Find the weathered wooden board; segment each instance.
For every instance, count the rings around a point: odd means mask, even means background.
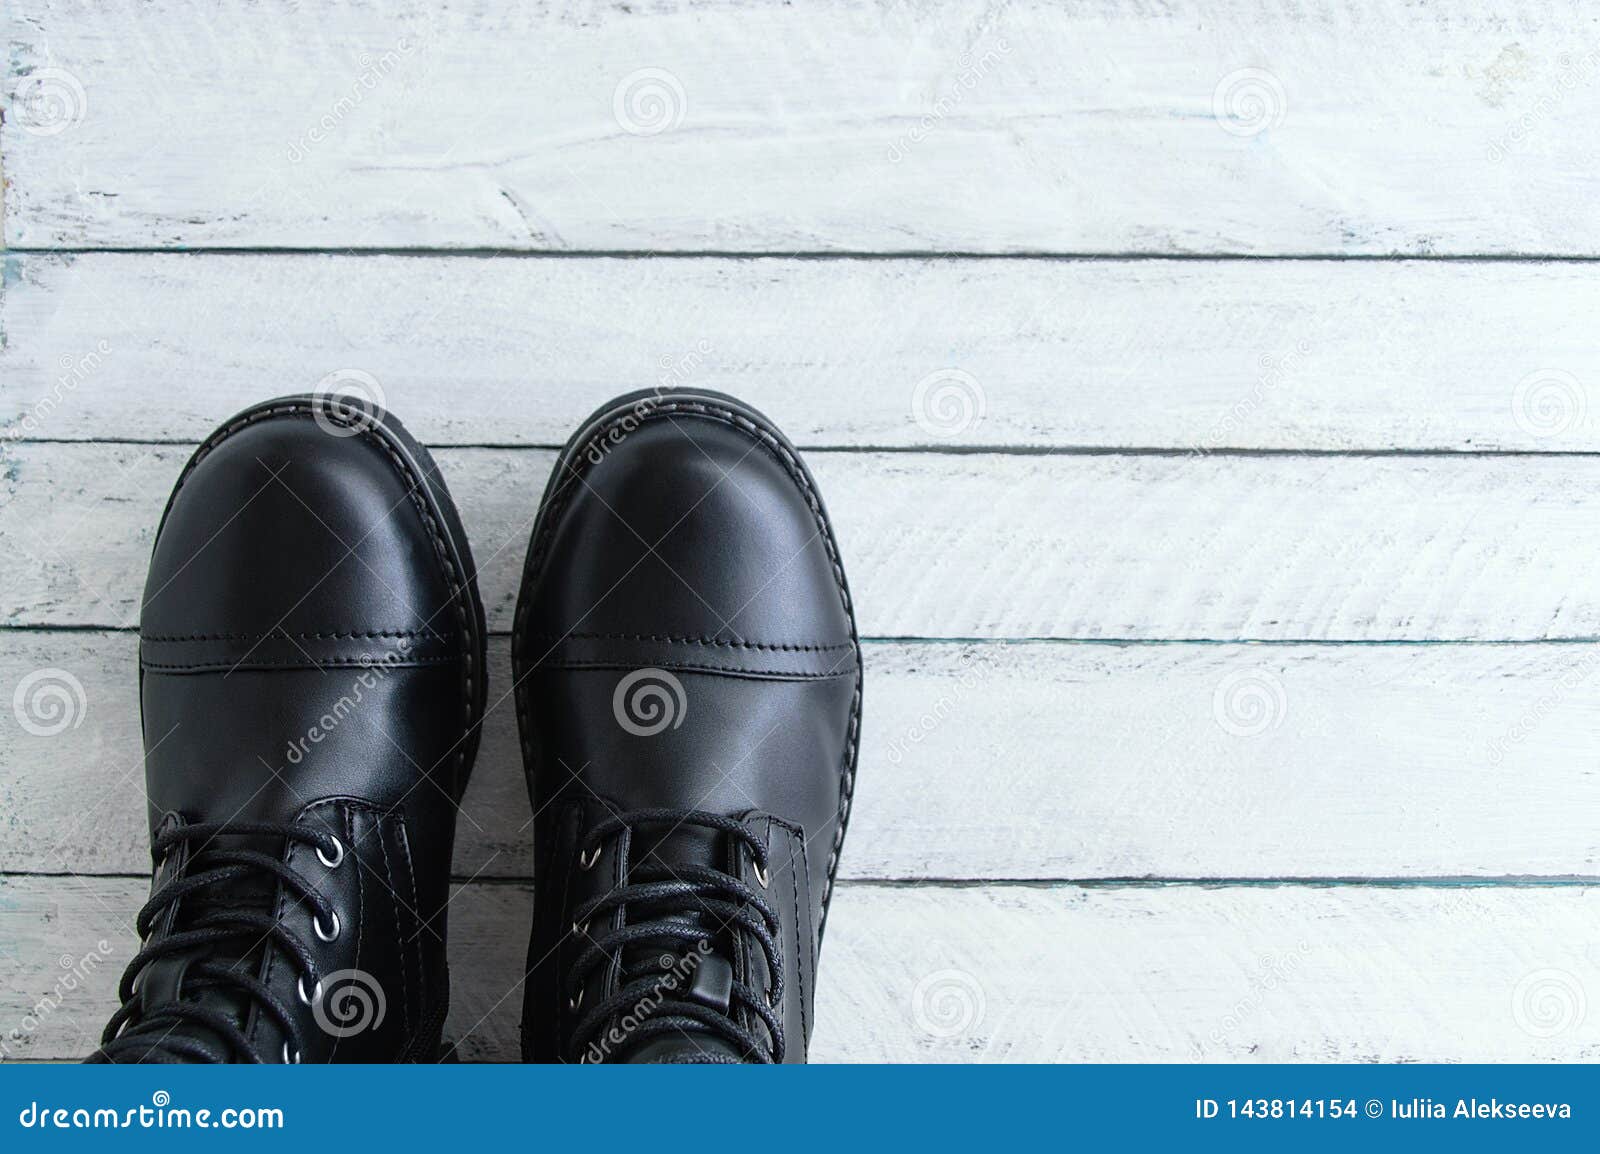
[[[1600,1056],[1600,958],[1592,943],[1600,891],[1592,888],[1148,887],[890,887],[856,884],[839,887],[821,963],[814,1058],[820,1061],[1482,1061],[1593,1060]],[[142,882],[122,879],[0,878],[0,938],[12,976],[0,984],[0,1041],[10,1058],[78,1057],[90,1049],[113,1005],[115,981],[136,943],[125,923],[145,896]],[[515,1060],[531,895],[524,886],[478,884],[461,890],[451,909],[453,1001],[449,1028],[466,1060]],[[64,991],[64,976],[87,971],[89,978]]]
[[[1600,266],[1494,262],[885,260],[683,259],[495,259],[444,257],[95,254],[6,258],[0,304],[0,428],[17,438],[200,440],[225,416],[269,394],[312,390],[334,371],[358,368],[415,433],[431,444],[561,444],[592,408],[627,388],[691,384],[736,393],[763,408],[802,446],[1000,446],[1030,448],[1600,450],[1600,363],[1592,322],[1600,310]]]
[[[356,368],[439,454],[476,546],[492,627],[504,631],[550,447],[605,397],[651,383],[704,385],[750,398],[810,451],[834,514],[869,642],[862,776],[819,988],[819,1060],[1600,1060],[1600,847],[1595,674],[1600,665],[1600,455],[1600,385],[1593,338],[1600,265],[1532,260],[1255,260],[1259,257],[1600,257],[1600,13],[1575,1],[1263,7],[1251,0],[905,4],[828,0],[786,7],[712,0],[595,7],[366,0],[341,5],[9,3],[0,97],[1,243],[0,338],[0,627],[0,757],[0,1059],[72,1059],[92,1046],[127,956],[146,863],[132,632],[158,510],[192,444],[238,407]],[[454,1033],[467,1059],[514,1059],[532,862],[510,709],[495,708],[460,825],[453,931]],[[63,686],[71,718],[29,716],[29,689]],[[505,637],[492,639],[493,701],[510,687]],[[1393,884],[1275,884],[1284,879],[1400,879]],[[1105,884],[1129,876],[1217,884]]]
[[[9,106],[0,139],[7,175],[4,240],[12,246],[457,246],[535,250],[801,250],[1161,253],[1600,253],[1600,118],[1594,116],[1600,16],[1573,2],[1281,6],[1229,0],[1063,6],[1050,0],[922,6],[825,0],[784,6],[697,0],[575,9],[564,3],[430,5],[402,0],[323,6],[172,1],[110,9],[66,0],[21,0],[11,5]]]
[[[1600,554],[1600,457],[1546,455],[1526,457],[1108,456],[814,452],[807,455],[834,516],[864,635],[895,637],[1037,637],[1122,639],[1509,640],[1600,637],[1600,591],[1591,560]],[[22,443],[5,447],[0,509],[8,544],[0,554],[0,617],[10,625],[132,626],[159,509],[190,450],[172,446]],[[529,530],[553,456],[549,451],[456,449],[438,455],[472,540],[492,629],[510,621]]]
[[[1593,735],[1600,727],[1600,645],[1374,645],[1314,646],[874,643],[867,646],[868,681],[862,759],[843,876],[879,879],[1600,875],[1600,774],[1595,770]],[[149,869],[132,634],[0,631],[0,700],[35,673],[31,701],[49,684],[65,689],[66,716],[25,710],[40,733],[26,731],[9,711],[0,718],[0,871],[138,873]],[[498,637],[491,646],[491,713],[458,831],[455,871],[459,877],[527,877],[533,864],[529,810],[515,735],[507,642]],[[329,674],[329,705],[349,689],[348,679]]]

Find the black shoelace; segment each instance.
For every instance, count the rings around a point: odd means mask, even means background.
[[[233,1014],[188,997],[206,990],[226,990],[261,1008],[278,1024],[287,1038],[281,1057],[286,1062],[299,1061],[302,1035],[289,1005],[253,973],[258,948],[270,942],[286,954],[298,970],[301,1001],[313,1002],[319,980],[317,963],[304,941],[264,910],[248,909],[205,909],[166,937],[143,947],[130,962],[118,986],[122,1005],[112,1016],[91,1062],[264,1061]],[[278,838],[314,846],[325,861],[342,859],[344,847],[329,833],[294,824],[213,822],[178,826],[158,834],[153,848],[158,859],[186,841],[200,846],[182,873],[159,888],[139,912],[135,928],[147,939],[157,918],[179,900],[214,886],[236,886],[268,875],[282,884],[289,894],[312,909],[318,925],[335,925],[335,911],[304,877],[278,859],[258,850],[222,848],[209,844],[222,834]],[[189,952],[215,954],[232,945],[234,957],[202,957],[186,970],[181,997],[149,1008],[142,1008],[134,984],[148,963]],[[221,1041],[223,1050],[184,1029],[188,1025]]]
[[[630,1049],[657,1035],[698,1029],[716,1035],[736,1048],[746,1060],[767,1063],[784,1060],[783,1029],[775,1010],[783,995],[783,968],[776,936],[781,931],[778,914],[748,883],[722,870],[696,865],[668,866],[646,862],[629,869],[628,883],[575,909],[572,928],[589,939],[566,975],[568,1005],[579,1007],[585,981],[598,966],[617,965],[623,974],[615,992],[587,1011],[572,1032],[569,1060],[587,1062],[591,1046],[617,1014],[631,1013],[640,1019],[624,1042]],[[765,957],[771,985],[766,993],[734,979],[728,1012],[681,996],[682,976],[673,977],[672,954],[660,954],[658,966],[625,964],[625,954],[656,954],[656,946],[690,956],[695,948],[706,949],[713,938],[743,935],[756,942]],[[606,840],[644,825],[695,826],[723,833],[747,846],[762,876],[767,875],[767,848],[737,820],[706,811],[651,809],[618,814],[596,824],[579,847],[580,860],[592,861]],[[589,935],[588,926],[595,917],[608,916],[623,908],[626,924]],[[767,1040],[734,1017],[735,1006],[743,1006],[766,1026]],[[648,910],[639,921],[627,922],[629,911]]]

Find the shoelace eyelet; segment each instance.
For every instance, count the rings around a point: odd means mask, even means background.
[[[307,994],[304,985],[304,978],[302,975],[297,981],[296,987],[299,998],[306,1006],[313,1006],[320,1000],[323,990],[323,986],[320,978],[315,984],[311,992]]]
[[[332,921],[332,929],[325,932],[320,917],[313,917],[312,924],[316,937],[323,942],[334,942],[341,934],[341,923],[337,910],[330,910]]]
[[[568,1005],[570,1011],[576,1012],[582,1004],[584,999],[585,990],[581,987],[576,997],[570,997],[567,999]]]
[[[768,888],[770,881],[770,876],[760,863],[754,861],[752,865],[754,876],[761,888],[764,890]]]
[[[300,1064],[301,1060],[301,1054],[297,1051],[291,1051],[287,1042],[284,1042],[282,1052],[284,1064]]]
[[[344,848],[342,842],[335,836],[330,835],[334,848],[334,855],[331,860],[325,855],[321,846],[316,847],[316,855],[325,867],[335,870],[341,864],[344,858]]]
[[[590,924],[590,920],[586,920],[580,924],[576,922],[572,924],[573,933],[577,935],[583,935],[587,933]]]
[[[580,852],[578,863],[581,870],[587,871],[593,868],[598,862],[601,852],[601,847],[595,846],[591,854],[589,851]]]

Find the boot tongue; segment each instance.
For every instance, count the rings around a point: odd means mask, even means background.
[[[715,869],[726,859],[725,835],[701,826],[682,825],[638,831],[631,840],[629,858],[629,878],[633,882],[691,880],[694,870]],[[714,951],[725,952],[731,945],[727,931],[719,929],[722,921],[698,909],[693,898],[674,897],[656,901],[630,903],[626,912],[629,924],[664,921],[706,929]],[[631,973],[666,969],[671,960],[702,952],[695,949],[695,942],[665,937],[635,943],[622,952],[623,968]]]
[[[635,831],[631,839],[629,858],[630,870],[652,871],[670,878],[675,873],[683,873],[690,869],[723,868],[727,859],[726,835],[716,830],[699,825],[682,824],[675,826],[646,827]]]
[[[212,984],[193,970],[202,961],[235,966],[251,976],[259,969],[257,958],[264,947],[261,934],[240,932],[235,938],[159,960],[146,966],[138,981],[138,992],[145,1015],[177,1000],[192,1002],[218,1009],[246,1028],[252,1001],[241,989],[227,984]],[[240,877],[203,887],[179,900],[173,932],[192,929],[208,915],[248,913],[271,915],[277,894],[277,881],[263,871],[252,871]],[[219,834],[187,864],[188,877],[210,868],[207,859],[211,851],[249,849],[277,857],[283,852],[281,840],[257,835]],[[171,1032],[194,1038],[226,1055],[231,1049],[215,1031],[192,1021],[175,1026]]]
[[[679,1000],[694,1001],[730,1016],[734,933],[723,927],[723,919],[698,909],[693,898],[673,898],[628,904],[627,923],[669,922],[706,931],[699,939],[687,941],[665,936],[632,944],[622,952],[624,983],[643,978],[651,983],[649,995],[640,1001]],[[636,831],[630,849],[630,881],[668,881],[692,876],[686,867],[719,869],[729,859],[726,835],[701,826],[684,825]],[[739,1052],[718,1034],[697,1025],[685,1024],[680,1032],[650,1037],[633,1046],[623,1043],[615,1060],[626,1063],[741,1062]]]

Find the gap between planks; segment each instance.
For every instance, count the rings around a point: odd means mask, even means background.
[[[935,456],[1130,457],[1173,458],[1316,459],[1439,458],[1484,459],[1600,458],[1600,450],[1574,449],[1330,448],[1282,448],[1235,446],[1208,448],[1203,451],[1159,446],[980,444],[957,445],[933,443],[894,444],[796,443],[796,448],[808,453]],[[95,436],[40,436],[20,435],[6,438],[6,444],[55,445],[108,445],[137,448],[195,448],[200,442],[190,438],[170,438]],[[468,442],[432,441],[425,445],[430,451],[557,452],[566,446],[553,442]]]
[[[1354,888],[1443,890],[1520,888],[1525,889],[1585,888],[1600,886],[1600,875],[1516,875],[1499,877],[1462,875],[1449,877],[1125,877],[1049,877],[1023,878],[907,877],[838,878],[835,889],[1052,889],[1066,887],[1081,889],[1232,889],[1241,888],[1342,889]],[[148,881],[148,875],[125,872],[63,871],[0,869],[0,879]],[[457,886],[532,886],[536,880],[533,876],[502,876],[451,874],[450,884]]]
[[[694,385],[736,394],[762,409],[807,450],[868,451],[1001,461],[1021,453],[1141,456],[1268,453],[1381,458],[1387,453],[1600,452],[1600,424],[1586,419],[1592,316],[1600,304],[1600,280],[1588,266],[1314,263],[1243,264],[894,261],[851,266],[803,261],[567,261],[562,264],[433,260],[89,255],[77,257],[7,255],[0,306],[0,413],[9,439],[196,444],[225,416],[271,394],[308,390],[344,366],[373,375],[387,404],[425,445],[559,446],[586,415],[628,384]],[[162,405],[147,404],[151,381],[162,381]]]
[[[1315,647],[1051,645],[1009,646],[944,644],[865,646],[869,696],[852,833],[840,876],[854,880],[1222,879],[1575,878],[1600,874],[1600,847],[1589,815],[1600,794],[1588,757],[1599,707],[1588,687],[1600,662],[1592,646]],[[30,671],[54,669],[61,684],[81,688],[80,724],[51,736],[0,726],[0,794],[11,810],[0,862],[8,870],[136,875],[149,869],[141,773],[135,634],[0,632],[0,685],[18,684]],[[513,716],[503,707],[487,714],[481,754],[463,803],[453,873],[525,877],[534,869],[526,785]],[[500,638],[490,644],[490,685],[509,685],[509,646]],[[983,805],[973,806],[973,767],[984,768]],[[346,686],[336,677],[329,682],[329,704]],[[81,767],[70,779],[55,772],[62,764]]]
[[[1397,251],[1382,253],[1348,253],[1317,251],[1254,254],[1238,252],[1192,253],[1133,250],[1122,252],[981,251],[952,249],[874,251],[822,250],[779,250],[757,251],[723,250],[665,251],[641,249],[570,249],[539,251],[484,247],[413,246],[409,247],[221,246],[0,246],[0,253],[25,256],[90,256],[94,255],[380,257],[539,260],[601,259],[679,261],[708,260],[747,261],[778,260],[855,262],[932,261],[1018,261],[1072,263],[1142,262],[1255,263],[1324,262],[1467,264],[1579,264],[1600,263],[1600,254],[1544,252],[1450,254]]]
[[[1509,647],[1600,644],[1600,636],[1552,636],[1524,639],[1474,639],[1466,638],[1402,639],[1333,639],[1225,637],[1163,638],[1114,638],[1034,636],[999,637],[928,635],[861,635],[857,639],[864,645],[990,646],[1000,649],[1016,646],[1103,646],[1119,648],[1146,646],[1212,646],[1309,647],[1443,646],[1474,647],[1492,646]],[[77,623],[60,624],[17,622],[0,624],[0,633],[37,635],[85,633],[110,635],[138,636],[139,626],[117,626]],[[485,636],[492,639],[509,639],[510,630],[491,627]]]
[[[829,505],[867,636],[1081,638],[1103,640],[1513,641],[1600,635],[1600,598],[1584,559],[1599,549],[1600,460],[1540,456],[1501,458],[1018,457],[846,452],[808,455]],[[89,444],[12,446],[5,456],[5,510],[16,546],[0,556],[0,616],[18,624],[132,626],[149,554],[149,536],[188,453],[184,449]],[[508,628],[532,519],[553,461],[547,450],[451,450],[437,457],[473,539],[490,628]]]
[[[1600,957],[1590,939],[1600,889],[1503,890],[1325,889],[1317,893],[1266,887],[1190,889],[972,887],[959,890],[861,886],[839,891],[821,961],[814,1058],[820,1061],[1388,1060],[1586,1060],[1600,1055],[1600,1025],[1582,1010],[1600,983]],[[48,1058],[85,1054],[114,1005],[116,976],[136,946],[128,921],[148,888],[144,881],[12,881],[0,884],[0,917],[24,980],[0,991],[0,1020],[18,1021],[50,987],[60,959],[103,941],[83,991],[63,1002],[6,1055]],[[515,1056],[532,891],[523,885],[456,889],[451,910],[452,1036],[462,1040],[461,1057],[504,1060]],[[1565,997],[1566,1013],[1547,1021],[1549,996]],[[955,1003],[959,1023],[937,1017],[947,998]]]

